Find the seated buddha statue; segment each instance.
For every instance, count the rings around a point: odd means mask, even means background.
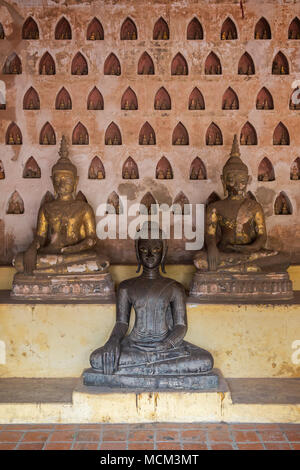
[[[45,276],[53,279],[59,275],[64,275],[64,281],[68,281],[68,275],[103,274],[107,273],[110,262],[99,253],[98,239],[96,233],[95,215],[91,206],[81,198],[76,198],[76,190],[78,181],[77,168],[69,159],[66,139],[63,135],[59,153],[60,157],[52,169],[52,180],[55,196],[53,200],[42,203],[38,214],[36,234],[32,242],[25,252],[18,253],[13,262],[17,272],[12,294],[23,293],[33,294],[30,289],[28,276],[32,276],[31,287],[40,294],[49,294],[49,281],[47,285]],[[40,278],[44,275],[44,284],[39,291],[38,287]],[[73,289],[64,285],[66,295],[72,293]],[[81,290],[77,283],[75,290]],[[21,286],[22,282],[24,286],[23,292]]]
[[[120,387],[153,387],[154,382],[157,389],[172,386],[180,388],[199,387],[199,382],[204,373],[210,372],[213,366],[213,357],[209,352],[184,340],[187,329],[186,300],[184,288],[181,284],[172,279],[162,276],[159,270],[160,264],[163,272],[167,248],[167,241],[161,238],[161,232],[158,228],[153,239],[153,227],[150,239],[151,225],[145,222],[135,241],[136,253],[138,261],[138,272],[143,265],[143,271],[141,275],[121,282],[117,295],[117,303],[116,322],[109,339],[105,345],[95,350],[90,357],[90,363],[92,367],[84,372],[84,384],[89,385],[106,385]],[[210,376],[211,384],[206,380],[206,387],[211,388],[216,386],[217,375],[212,372]],[[135,313],[135,324],[128,335],[130,315],[133,306]]]

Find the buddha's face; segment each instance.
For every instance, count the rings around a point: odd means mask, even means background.
[[[139,255],[142,265],[150,269],[155,268],[160,265],[162,259],[163,251],[163,245],[161,240],[143,240],[143,239],[139,241],[138,246]]]
[[[248,173],[247,173],[243,171],[228,171],[223,177],[223,181],[227,192],[229,196],[243,196],[245,195],[247,186],[249,179]]]
[[[59,197],[65,197],[73,195],[75,191],[77,182],[75,177],[72,172],[68,171],[56,171],[53,176],[52,179],[55,192],[58,196]]]

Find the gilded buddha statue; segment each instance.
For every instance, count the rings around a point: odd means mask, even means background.
[[[197,253],[194,258],[194,263],[197,270],[192,283],[190,295],[205,298],[224,297],[231,298],[289,299],[293,295],[289,279],[286,270],[290,263],[290,257],[286,254],[266,249],[267,235],[264,212],[262,206],[254,199],[249,196],[246,191],[250,179],[247,167],[241,159],[237,138],[235,134],[230,156],[223,168],[221,179],[224,189],[225,199],[214,202],[207,207],[206,214],[205,242],[206,248]]]
[[[119,388],[176,389],[192,389],[215,388],[218,384],[218,374],[213,369],[213,357],[209,352],[183,340],[187,330],[186,299],[184,287],[175,280],[161,276],[159,269],[161,264],[162,271],[165,272],[164,265],[167,249],[167,243],[158,227],[154,228],[146,222],[138,233],[135,243],[138,266],[138,272],[143,265],[143,271],[141,275],[121,282],[117,295],[117,303],[116,322],[109,339],[105,345],[95,350],[90,357],[91,369],[87,369],[83,375],[84,385],[99,385]],[[135,321],[132,331],[127,335],[132,307],[135,311]]]
[[[77,168],[69,159],[66,139],[63,135],[59,153],[60,157],[52,169],[52,180],[55,196],[53,200],[42,203],[38,215],[36,233],[34,239],[26,251],[16,255],[13,264],[17,271],[14,279],[12,295],[16,296],[40,298],[66,296],[79,298],[87,295],[110,297],[113,291],[113,287],[110,275],[108,271],[109,261],[102,256],[99,250],[99,241],[96,234],[96,227],[94,211],[87,202],[76,196],[76,190],[78,181]]]

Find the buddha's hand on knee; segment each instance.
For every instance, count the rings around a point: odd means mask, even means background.
[[[208,263],[209,271],[214,271],[216,270],[219,263],[219,251],[217,247],[215,246],[213,246],[208,249]]]
[[[23,260],[24,268],[24,272],[27,274],[32,274],[32,273],[36,266],[37,254],[37,250],[35,246],[32,245],[25,251]]]
[[[119,339],[113,338],[112,338],[104,345],[102,349],[103,367],[103,373],[107,375],[111,375],[117,369],[120,353],[120,343]]]

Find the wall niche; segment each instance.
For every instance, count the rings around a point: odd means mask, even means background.
[[[138,167],[136,163],[133,158],[129,156],[126,160],[123,165],[122,172],[122,178],[125,179],[139,179],[139,174]]]
[[[294,212],[293,211],[292,205],[288,197],[284,191],[282,191],[277,197],[274,204],[274,211],[275,215],[290,215]]]
[[[102,94],[100,92],[96,86],[95,86],[89,94],[88,96],[87,103],[87,109],[90,110],[103,110],[104,108],[104,102]]]
[[[273,145],[289,145],[290,143],[290,139],[288,130],[285,125],[281,122],[280,122],[276,127],[273,134]]]
[[[258,141],[257,140],[257,134],[255,129],[253,125],[248,122],[246,122],[243,127],[240,134],[240,145],[257,145]]]
[[[266,89],[268,88],[263,87],[260,91],[257,96],[256,103],[256,109],[261,110],[270,110],[274,109],[274,105],[273,100],[271,93]]]
[[[271,39],[271,29],[269,24],[267,20],[263,17],[256,23],[256,24],[254,32],[254,38],[257,39]]]
[[[41,171],[39,166],[34,158],[34,157],[31,156],[27,161],[24,168],[23,173],[23,178],[41,178]]]
[[[298,87],[295,89],[294,89],[290,97],[289,105],[289,109],[292,110],[300,110],[300,88]]]
[[[275,179],[275,174],[273,166],[270,160],[266,157],[264,157],[260,163],[258,169],[258,181],[265,182],[274,181]]]
[[[128,17],[123,23],[121,28],[120,37],[121,40],[136,40],[138,36],[137,33],[137,29],[135,23]]]
[[[206,135],[206,145],[223,145],[223,140],[222,133],[220,129],[215,123],[211,123],[207,130]]]
[[[71,70],[71,74],[74,75],[88,75],[88,65],[86,60],[83,55],[79,52],[75,55],[75,56],[72,61]]]
[[[89,135],[87,130],[85,126],[80,122],[78,122],[78,123],[75,127],[72,134],[72,145],[88,145],[89,143]]]
[[[114,190],[109,196],[107,200],[107,214],[115,214],[119,215],[123,213],[123,207],[121,203],[120,199],[118,195]]]
[[[165,20],[161,17],[157,21],[154,26],[153,33],[153,39],[156,40],[169,40],[169,29],[168,25]]]
[[[185,59],[181,53],[177,53],[175,57],[173,59],[171,65],[171,75],[188,75],[188,67],[187,63]]]
[[[33,18],[32,17],[28,17],[30,18],[27,18],[23,25],[22,30],[22,39],[30,40],[35,39],[39,39],[39,30],[37,24]]]
[[[104,65],[104,75],[117,75],[117,76],[121,75],[121,68],[120,63],[118,59],[114,53],[111,53],[106,59]]]
[[[170,110],[171,108],[171,99],[169,94],[165,88],[161,87],[157,92],[155,96],[154,103],[154,109],[157,110]]]
[[[187,28],[187,39],[190,40],[202,40],[204,35],[203,34],[203,29],[201,24],[197,18],[195,16],[190,22]]]
[[[255,74],[255,67],[252,58],[248,52],[245,52],[241,57],[238,64],[238,74],[241,75],[251,75]]]
[[[57,95],[55,103],[55,109],[62,110],[68,110],[72,109],[72,102],[71,97],[67,90],[63,87],[59,92]]]
[[[92,161],[89,167],[88,176],[89,179],[95,179],[100,180],[105,179],[105,170],[103,165],[101,161],[98,156],[95,156]]]
[[[23,109],[26,110],[39,110],[40,108],[40,101],[39,96],[35,89],[32,87],[30,87],[25,94],[23,100]]]
[[[189,97],[188,105],[188,109],[191,110],[204,110],[205,108],[205,104],[203,95],[197,87],[195,87],[191,93]]]
[[[133,91],[129,86],[126,91],[124,93],[121,100],[121,109],[124,110],[137,110],[138,108],[138,104],[137,97],[134,91]]]
[[[212,204],[220,200],[220,199],[219,195],[215,192],[213,191],[209,196],[206,201],[205,205],[208,206],[211,204]]]
[[[68,21],[65,17],[62,17],[57,24],[55,30],[55,39],[58,40],[63,40],[63,39],[67,40],[71,40],[72,38],[72,34],[71,27]]]
[[[225,110],[238,110],[239,108],[239,102],[237,94],[234,91],[231,87],[228,87],[223,96],[222,101],[222,109]]]
[[[95,16],[90,23],[87,29],[87,40],[104,40],[104,31],[101,23]]]
[[[140,214],[150,215],[151,214],[156,214],[157,212],[157,203],[155,199],[151,193],[149,192],[147,192],[143,197],[140,202]]]
[[[12,214],[16,215],[23,214],[24,212],[24,203],[22,198],[18,192],[19,191],[15,190],[9,199],[7,207],[6,214]]]
[[[22,74],[22,64],[20,59],[16,53],[11,53],[7,58],[4,65],[3,70],[3,74]]]
[[[189,200],[185,194],[181,190],[176,196],[174,199],[173,204],[173,212],[174,214],[183,215],[189,215],[190,213],[190,209],[189,204],[190,204]]]
[[[170,163],[167,158],[163,156],[159,161],[156,167],[156,179],[173,179],[173,171]]]
[[[221,35],[220,33],[221,40],[234,40],[238,38],[237,31],[236,27],[233,21],[228,17],[224,22],[221,29]]]
[[[295,17],[291,23],[288,30],[288,39],[295,39],[299,40],[300,38],[300,21],[298,17]]]
[[[105,145],[121,145],[122,143],[121,133],[117,125],[113,122],[108,126],[108,127],[105,133]]]
[[[39,68],[39,74],[42,75],[54,75],[56,72],[55,62],[49,52],[45,52],[40,61]]]
[[[145,51],[141,56],[138,63],[138,74],[143,75],[154,75],[155,71],[154,70],[154,64],[152,59],[149,54]]]
[[[0,40],[3,39],[5,39],[5,34],[4,29],[2,23],[0,23]]]
[[[154,131],[151,125],[147,122],[145,122],[140,131],[139,136],[139,145],[155,145],[156,143],[156,136]]]
[[[6,136],[6,144],[9,145],[22,145],[22,134],[20,129],[16,124],[15,122],[11,122],[7,129]]]
[[[56,145],[56,138],[54,130],[52,126],[49,122],[46,122],[42,129],[40,133],[40,137],[39,141],[40,145]]]
[[[219,59],[214,52],[210,52],[210,53],[206,59],[205,64],[205,74],[208,75],[218,75],[222,74],[222,70],[221,63]]]
[[[207,174],[205,166],[202,160],[198,157],[196,157],[193,161],[190,168],[190,174],[189,179],[192,180],[206,180],[207,178]]]
[[[300,159],[298,156],[294,161],[291,166],[290,173],[290,179],[293,180],[300,180]]]
[[[279,75],[284,75],[289,74],[289,65],[287,60],[284,54],[280,51],[276,54],[276,55],[273,61],[272,66],[272,74]]]
[[[180,122],[179,122],[174,129],[172,136],[172,145],[189,145],[189,136],[187,131],[184,125]]]
[[[40,207],[44,205],[46,203],[54,201],[55,199],[54,195],[49,191],[46,191],[46,192],[43,197],[41,201]]]
[[[5,178],[5,172],[3,164],[1,160],[0,161],[0,180],[6,179]]]

